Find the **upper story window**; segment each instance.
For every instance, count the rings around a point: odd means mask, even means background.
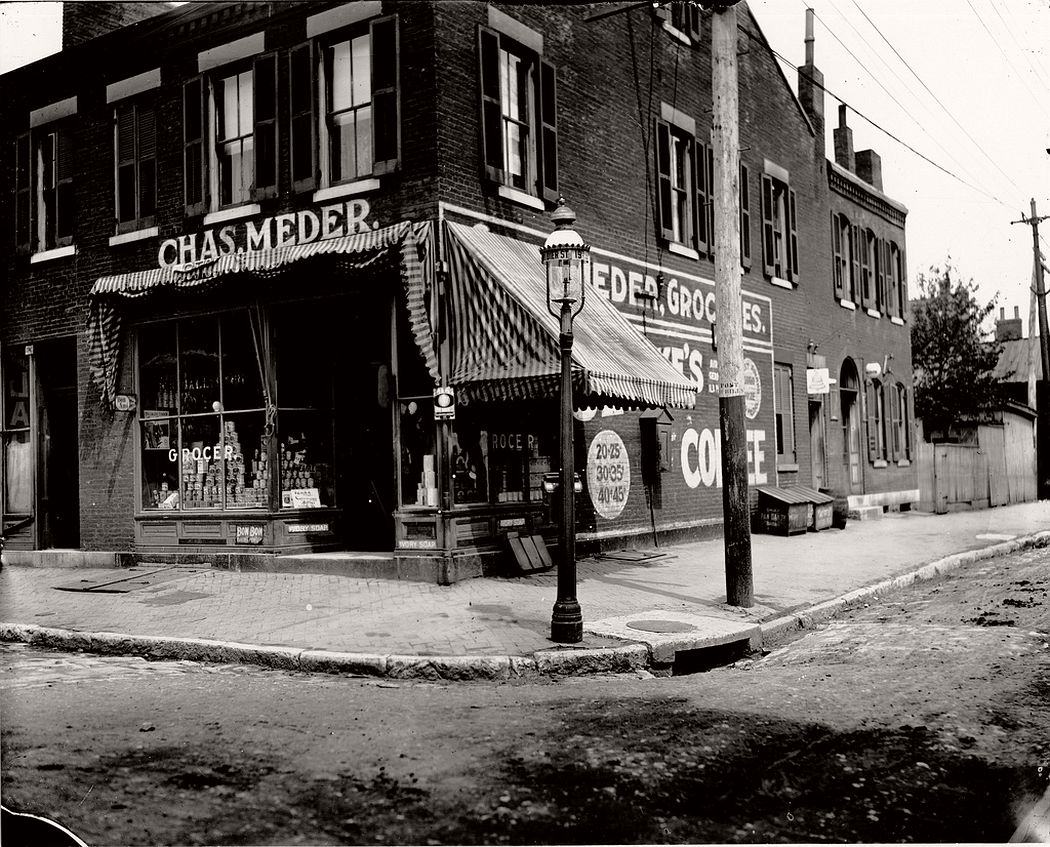
[[[713,218],[711,202],[710,185],[713,174],[713,160],[710,147],[695,138],[695,122],[672,107],[663,104],[660,118],[656,120],[656,154],[659,228],[661,236],[669,243],[670,249],[685,248],[699,255],[713,253]]]
[[[73,187],[75,165],[72,130],[68,122],[57,120],[51,123],[43,123],[47,117],[57,118],[76,114],[76,97],[39,110],[31,114],[31,131],[16,137],[14,153],[15,177],[14,183],[15,241],[17,251],[40,254],[53,250],[72,247],[76,211]]]
[[[766,171],[762,176],[763,262],[764,273],[775,280],[797,283],[799,279],[796,196],[795,191],[790,188],[788,172],[767,162]]]
[[[888,245],[888,306],[890,316],[904,320],[907,315],[907,297],[906,278],[903,252],[896,243],[891,241]]]
[[[700,8],[695,2],[686,2],[674,2],[667,4],[660,4],[656,9],[656,14],[663,19],[663,28],[681,42],[688,45],[699,44],[701,27],[700,20]]]
[[[746,165],[740,164],[740,256],[742,268],[746,270],[751,268],[752,264],[751,252],[750,209],[750,192],[749,169]],[[712,206],[712,220],[714,215]]]
[[[558,195],[557,164],[557,113],[555,68],[542,57],[542,38],[512,18],[490,8],[490,24],[499,28],[479,27],[479,49],[481,100],[481,132],[484,175],[504,189],[500,193],[513,199],[536,198],[556,203]]]
[[[134,103],[120,103],[115,110],[115,207],[118,233],[154,226],[157,196],[156,116],[153,107]]]
[[[854,228],[844,214],[832,213],[833,278],[835,295],[839,300],[854,301],[856,287],[854,267],[858,260],[855,247]]]
[[[859,231],[860,239],[859,249],[860,259],[861,297],[862,306],[866,309],[875,309],[877,303],[876,286],[878,267],[878,251],[879,243],[873,231],[869,229]]]
[[[275,53],[264,53],[244,59],[238,54],[249,53],[262,44],[261,38],[250,36],[237,43],[229,53],[241,61],[223,63],[217,67],[202,54],[201,65],[210,66],[207,71],[185,83],[183,93],[184,168],[186,213],[191,216],[221,210],[275,196],[277,188],[277,66]]]

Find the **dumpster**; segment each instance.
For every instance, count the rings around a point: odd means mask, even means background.
[[[758,520],[761,527],[765,532],[788,536],[807,531],[813,519],[813,504],[809,496],[800,492],[795,488],[781,488],[774,486],[757,486],[758,500]]]

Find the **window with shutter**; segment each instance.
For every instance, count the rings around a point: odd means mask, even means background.
[[[73,187],[74,161],[70,131],[56,128],[42,131],[36,144],[37,181],[37,229],[35,247],[39,250],[47,250],[72,245],[75,213]]]
[[[713,253],[713,239],[711,235],[712,222],[711,217],[712,210],[708,163],[708,146],[696,140],[694,148],[692,175],[696,187],[695,198],[695,226],[693,247],[701,254]]]
[[[902,455],[902,441],[900,404],[901,400],[899,383],[889,387],[890,423],[890,458],[894,461],[898,461]]]
[[[869,229],[860,232],[861,243],[860,248],[860,267],[862,282],[862,307],[868,309],[873,307],[873,298],[875,250],[875,236]]]
[[[764,174],[761,177],[761,202],[762,224],[763,258],[763,270],[765,275],[771,277],[776,274],[777,264],[774,219],[774,199],[772,178]]]
[[[658,212],[658,224],[663,238],[669,241],[674,240],[674,230],[672,226],[671,155],[671,145],[670,126],[667,122],[657,119],[655,123],[656,131],[656,145],[655,154],[657,169]]]
[[[850,229],[851,287],[853,302],[860,306],[862,300],[862,283],[861,260],[862,247],[861,240],[862,235],[858,224],[853,224]]]
[[[879,408],[879,397],[881,393],[881,386],[877,380],[870,380],[866,387],[865,394],[867,421],[868,454],[870,462],[875,463],[881,456],[879,450],[879,427],[880,423]]]
[[[794,190],[789,187],[787,170],[767,164],[767,172],[762,175],[763,257],[764,274],[775,281],[780,280],[799,283],[796,196]]]
[[[833,212],[831,216],[831,235],[833,255],[833,275],[834,296],[838,299],[842,299],[844,295],[844,273],[842,231],[841,222],[838,214]]]
[[[558,195],[557,109],[556,69],[537,52],[497,29],[479,26],[478,43],[481,119],[481,152],[484,178],[499,185],[504,196],[514,197],[514,192],[556,203]]]
[[[787,192],[788,212],[787,224],[788,228],[787,238],[788,252],[788,279],[795,283],[799,283],[798,246],[796,204],[796,192],[792,189],[788,188]]]
[[[129,103],[124,103],[115,109],[115,190],[117,233],[128,232],[154,225],[156,207],[156,119],[153,107]]]

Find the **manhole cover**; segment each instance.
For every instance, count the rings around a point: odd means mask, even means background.
[[[647,632],[660,633],[688,632],[697,629],[694,625],[686,622],[669,620],[655,619],[646,619],[627,622],[626,626],[630,628]]]

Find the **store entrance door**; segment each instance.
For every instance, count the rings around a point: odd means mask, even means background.
[[[39,545],[43,549],[55,548],[75,549],[80,546],[79,519],[79,447],[77,392],[77,370],[75,337],[38,342],[34,346],[35,361],[38,433],[37,528]]]
[[[345,366],[336,376],[337,418],[339,425],[340,502],[343,508],[344,542],[348,550],[389,551],[393,549],[394,533],[393,513],[396,507],[390,355],[391,347],[391,302],[376,296],[364,309],[360,300],[355,301],[355,313],[348,316],[346,357]]]
[[[823,410],[823,403],[810,400],[809,405],[809,423],[811,454],[811,466],[813,487],[820,489],[826,487],[825,473],[826,461],[825,430]]]

